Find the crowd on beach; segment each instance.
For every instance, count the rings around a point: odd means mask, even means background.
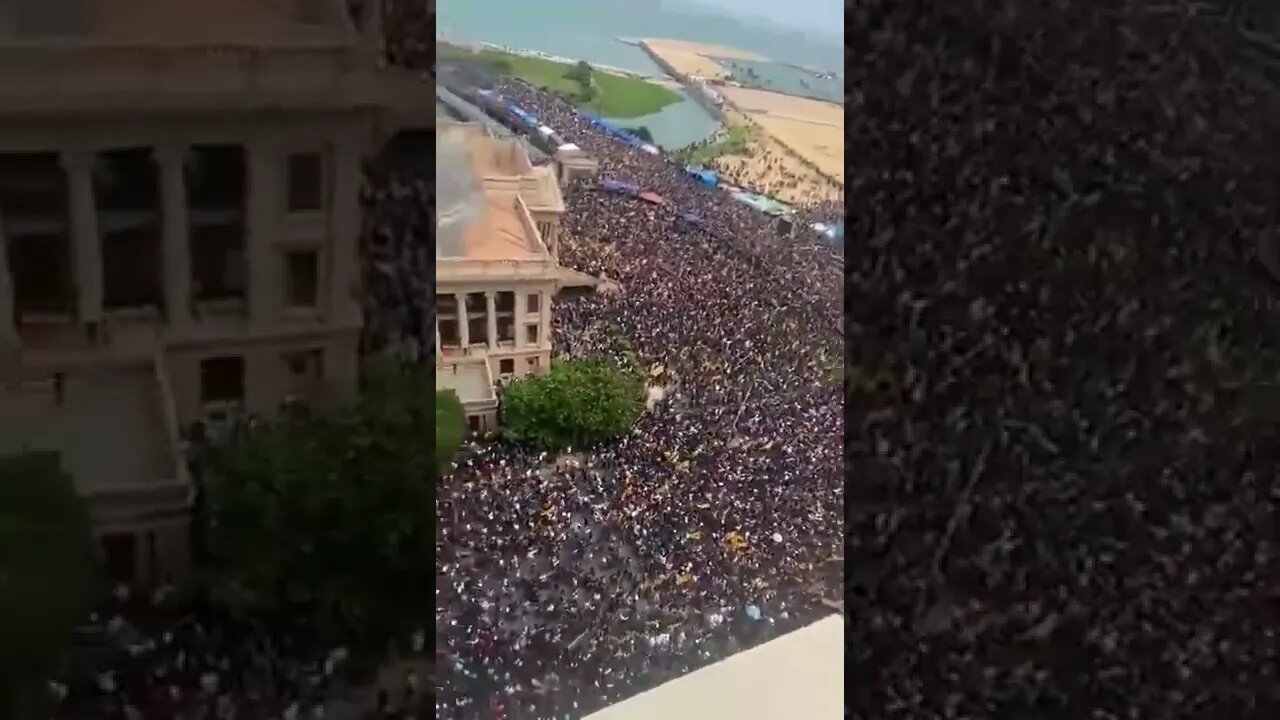
[[[500,444],[471,446],[439,489],[437,718],[574,718],[835,611],[841,594],[843,490],[838,268],[816,261],[819,238],[777,236],[777,222],[688,177],[681,167],[608,138],[557,98],[505,81],[498,90],[600,161],[600,174],[662,195],[660,205],[605,191],[592,179],[567,188],[561,262],[618,284],[619,292],[558,299],[553,313],[556,357],[605,356],[637,364],[664,396],[627,436],[599,448],[578,448],[553,462],[548,457]]]
[[[849,598],[849,713],[853,718],[1265,718],[1279,709],[1280,546],[1275,543],[1280,450],[1272,390],[1280,369],[1277,286],[1255,263],[1276,234],[1274,87],[1235,64],[1236,36],[1220,17],[1202,17],[1182,3],[993,3],[976,0],[926,5],[876,0],[852,5],[848,16],[850,165],[848,282]]]

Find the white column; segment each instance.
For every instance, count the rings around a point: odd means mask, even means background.
[[[62,163],[67,172],[70,195],[71,220],[78,319],[82,322],[101,322],[103,309],[102,245],[97,219],[92,172],[96,153],[88,151],[63,153]]]
[[[550,346],[552,341],[551,336],[551,303],[552,293],[548,292],[543,292],[540,303],[540,329],[539,334],[540,344],[546,346]]]
[[[469,329],[469,325],[467,317],[466,300],[465,294],[455,293],[455,302],[457,306],[457,312],[459,332],[459,338],[460,346],[464,352],[469,348],[470,344]]]
[[[515,343],[518,348],[525,348],[528,344],[528,336],[526,331],[527,315],[527,297],[528,293],[521,291],[516,291],[513,311],[514,319],[514,327]]]
[[[436,359],[439,360],[442,356],[442,343],[439,328],[438,318],[435,323],[435,349]]]
[[[361,323],[361,310],[357,295],[359,259],[358,238],[361,231],[362,211],[360,204],[360,193],[362,181],[361,146],[350,140],[336,144],[328,162],[333,174],[333,195],[330,200],[332,211],[331,243],[327,254],[329,273],[329,317],[332,322],[356,324]]]
[[[4,216],[0,212],[0,349],[7,347],[15,347],[20,345],[19,338],[15,322],[14,296],[12,286],[13,281],[8,259],[8,243],[4,228]]]
[[[192,269],[188,204],[184,173],[187,150],[186,146],[168,146],[155,149],[154,156],[160,168],[163,212],[163,251],[164,285],[166,314],[171,327],[177,329],[185,328],[192,323],[191,306],[192,297],[191,284]]]
[[[280,302],[275,291],[279,284],[279,268],[274,248],[283,204],[280,154],[276,148],[264,143],[246,147],[249,174],[246,190],[247,226],[246,238],[247,282],[249,317],[254,323],[268,320],[275,316]]]
[[[487,332],[488,336],[488,346],[490,350],[495,350],[498,348],[497,329],[497,317],[495,295],[494,291],[486,291],[485,295],[486,301]]]

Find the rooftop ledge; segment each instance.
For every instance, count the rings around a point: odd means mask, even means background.
[[[242,46],[172,47],[0,46],[0,113],[13,114],[110,110],[115,107],[132,110],[196,109],[206,107],[219,109],[399,107],[409,105],[423,113],[432,96],[429,85],[408,72],[379,67],[373,56],[361,48],[312,46],[280,46],[265,48]]]

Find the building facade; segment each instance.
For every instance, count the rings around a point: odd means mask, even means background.
[[[499,419],[495,382],[544,372],[550,365],[552,349],[551,322],[554,296],[561,284],[556,248],[564,206],[554,167],[534,168],[518,142],[492,137],[477,125],[443,124],[438,128],[437,161],[438,216],[436,261],[435,318],[437,386],[457,392],[474,433],[495,430]]]
[[[193,0],[141,1],[111,8],[101,3],[45,0],[56,12],[42,14],[24,0],[17,11],[0,19],[0,445],[0,453],[55,450],[85,497],[112,576],[142,583],[181,578],[188,566],[189,521],[194,491],[182,450],[193,426],[211,433],[250,414],[270,416],[289,403],[330,403],[347,397],[356,387],[361,317],[357,242],[361,224],[362,159],[383,136],[408,121],[430,125],[425,91],[418,107],[407,80],[386,69],[347,16],[342,3],[243,1],[230,6]],[[399,112],[390,112],[390,98],[401,98]]]

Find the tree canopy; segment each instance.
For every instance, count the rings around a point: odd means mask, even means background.
[[[430,619],[434,565],[434,460],[429,438],[434,381],[426,370],[380,365],[369,368],[358,401],[335,411],[306,417],[287,417],[251,428],[214,459],[208,520],[212,561],[209,587],[215,604],[239,618],[257,620],[278,631],[318,642],[370,647],[415,628]]]
[[[453,391],[436,391],[435,400],[435,459],[438,472],[443,473],[448,467],[461,444],[466,432],[465,412],[459,399]]]
[[[503,394],[503,431],[512,441],[551,451],[587,446],[622,435],[631,427],[643,411],[644,383],[638,375],[603,359],[556,361],[544,376],[518,380],[507,386]]]
[[[61,469],[56,454],[27,454],[0,458],[0,652],[0,716],[21,717],[25,707],[30,710],[29,695],[54,670],[71,637],[72,629],[89,607],[92,592],[97,587],[92,536],[87,512],[69,477]]]
[[[589,63],[580,60],[575,63],[565,72],[564,76],[581,84],[586,85],[591,83],[593,76],[593,69]]]

